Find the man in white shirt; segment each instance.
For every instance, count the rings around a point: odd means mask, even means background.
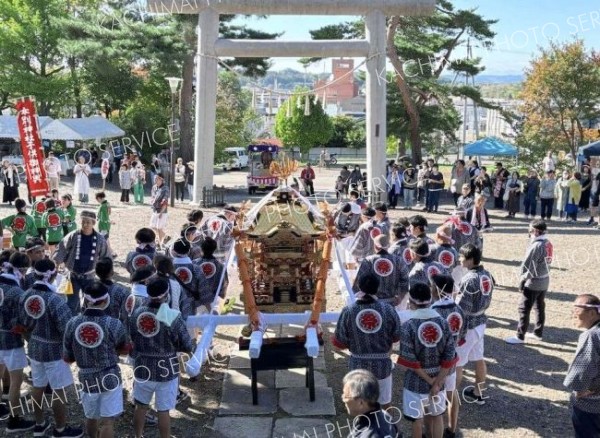
[[[48,156],[44,162],[44,166],[46,171],[49,182],[50,190],[58,190],[59,186],[60,176],[61,170],[62,172],[60,161],[55,157],[53,152],[51,150],[48,154]]]

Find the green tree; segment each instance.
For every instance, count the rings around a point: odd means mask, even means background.
[[[57,20],[63,31],[63,37],[59,40],[61,50],[67,58],[71,79],[71,91],[73,102],[79,117],[83,115],[83,107],[87,101],[94,111],[101,111],[109,118],[114,111],[122,111],[130,100],[136,96],[137,89],[141,84],[141,76],[156,75],[168,76],[175,74],[182,63],[186,48],[181,35],[181,28],[172,16],[145,15],[140,11],[138,3],[132,0],[117,0],[100,4],[95,0],[79,0],[79,3],[71,3],[68,16]],[[167,95],[169,91],[165,81],[163,86]]]
[[[314,96],[309,96],[310,115],[305,115],[305,103],[306,97],[302,95],[293,95],[281,106],[276,116],[275,134],[283,142],[284,146],[298,146],[303,153],[307,153],[313,147],[326,144],[331,138],[333,134],[333,125],[328,115],[324,112],[323,107],[319,104],[315,104]],[[287,118],[288,106],[291,113]]]
[[[39,115],[50,115],[51,111],[64,100],[64,92],[69,79],[64,74],[65,67],[62,54],[59,49],[58,42],[61,36],[61,28],[55,24],[54,18],[66,15],[66,3],[62,0],[0,0],[0,70],[0,96],[3,96],[3,107],[8,106],[8,99],[23,96],[31,95],[36,97]]]
[[[242,90],[239,80],[236,75],[231,72],[220,72],[217,92],[217,107],[215,145],[215,163],[221,162],[224,157],[223,151],[226,147],[241,146],[251,143],[253,132],[250,129],[251,122],[257,117],[251,105],[251,95],[246,91]]]
[[[597,91],[600,87],[600,59],[595,52],[587,52],[582,41],[575,41],[563,44],[551,44],[549,48],[542,50],[540,56],[533,60],[526,72],[526,77],[520,97],[524,103],[521,108],[523,129],[519,141],[526,146],[532,157],[541,159],[547,150],[567,150],[576,158],[578,147],[585,142],[585,131],[591,121],[600,117],[600,96]]]
[[[126,133],[127,140],[123,140],[125,145],[129,144],[131,148],[137,148],[142,150],[144,158],[149,158],[151,153],[158,153],[162,148],[169,147],[169,137],[165,128],[169,126],[171,114],[170,109],[170,95],[164,91],[164,78],[159,75],[151,75],[142,82],[136,92],[136,96],[131,100],[121,114],[114,118],[113,122],[122,128]]]
[[[366,138],[366,134],[364,125],[364,121],[359,121],[351,117],[341,115],[343,116],[336,116],[331,118],[333,129],[333,133],[331,138],[326,145],[327,148],[360,148],[365,146]]]

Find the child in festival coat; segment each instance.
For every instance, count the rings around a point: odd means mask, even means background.
[[[155,232],[149,228],[141,228],[136,232],[135,237],[136,243],[137,245],[135,250],[128,253],[125,262],[125,266],[130,275],[140,268],[151,266],[156,250],[155,244],[156,236]]]
[[[169,293],[169,283],[166,279],[155,277],[149,281],[147,291],[149,298],[147,303],[134,311],[128,321],[129,331],[133,345],[131,355],[134,360],[134,385],[133,394],[136,405],[134,416],[134,431],[137,438],[143,436],[145,416],[150,402],[154,396],[155,407],[158,413],[158,424],[160,437],[170,437],[170,411],[175,408],[178,394],[178,385],[179,363],[177,352],[191,354],[194,349],[193,342],[187,331],[185,323],[179,312],[172,313],[167,311],[168,316],[163,318],[158,315],[160,307],[167,302]]]
[[[118,361],[119,354],[126,354],[130,349],[125,328],[121,321],[104,313],[111,299],[108,288],[99,281],[94,281],[84,289],[84,309],[82,314],[74,317],[67,323],[63,344],[64,350],[63,357],[66,363],[76,362],[79,370],[80,397],[86,419],[86,433],[91,437],[99,436],[109,438],[114,436],[114,421],[123,411],[123,398],[122,379]]]
[[[64,236],[63,224],[64,218],[64,214],[62,210],[57,208],[55,199],[50,198],[45,201],[46,210],[42,217],[43,226],[46,231],[46,240],[51,254],[54,253],[55,248]]]
[[[76,213],[76,209],[72,204],[72,197],[70,194],[66,194],[61,197],[62,200],[61,207],[64,213],[63,230],[65,236],[69,233],[77,229]]]
[[[0,276],[0,288],[3,292],[0,310],[0,375],[7,373],[9,377],[10,383],[8,390],[8,408],[5,404],[0,405],[0,412],[3,417],[10,414],[6,428],[6,434],[23,433],[35,428],[35,421],[24,420],[18,413],[25,413],[23,409],[19,409],[20,392],[23,380],[23,370],[28,364],[22,336],[23,331],[18,322],[19,308],[19,302],[25,292],[20,286],[19,278],[23,276],[30,265],[29,257],[25,253],[3,251],[0,255],[0,264],[8,263]]]
[[[53,437],[83,437],[83,430],[67,426],[66,391],[73,383],[73,378],[70,367],[62,358],[62,346],[67,324],[72,315],[71,310],[66,301],[57,294],[56,287],[51,285],[57,274],[56,265],[52,260],[42,259],[34,265],[36,280],[34,284],[22,297],[20,301],[20,322],[30,334],[30,340],[28,344],[28,356],[30,360],[33,390],[32,395],[35,420],[34,436],[45,436],[46,432],[52,428],[52,423],[45,418],[43,407],[44,391],[49,384],[52,391],[53,408],[55,426]]]
[[[40,200],[33,203],[32,208],[32,216],[34,220],[36,228],[37,228],[38,234],[42,239],[46,240],[46,230],[43,224],[42,217],[46,209],[45,202],[46,198],[45,197]]]
[[[228,282],[227,273],[223,273],[224,267],[222,263],[213,256],[218,246],[215,240],[207,236],[201,244],[202,253],[202,257],[194,260],[193,264],[199,267],[199,288],[200,294],[199,299],[194,302],[195,314],[204,314],[213,311],[217,312],[221,301],[225,298]],[[219,284],[222,276],[223,282]],[[218,291],[218,300],[216,298]],[[222,287],[218,290],[219,285]]]
[[[110,216],[112,211],[110,205],[106,199],[106,195],[105,192],[97,192],[95,198],[96,196],[96,201],[100,204],[98,208],[97,217],[98,230],[104,237],[108,246],[109,252],[115,257],[117,256],[112,251],[109,238],[110,234],[111,224]]]
[[[14,248],[24,248],[28,237],[34,237],[38,235],[38,232],[33,217],[32,217],[26,213],[26,202],[22,199],[15,199],[15,206],[17,213],[2,219],[1,224],[3,228],[10,228],[12,235],[12,244]]]

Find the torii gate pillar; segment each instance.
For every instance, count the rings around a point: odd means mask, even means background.
[[[149,11],[158,13],[199,14],[196,86],[195,165],[193,203],[200,204],[203,188],[212,188],[215,139],[217,75],[217,56],[242,57],[288,57],[294,55],[308,57],[367,56],[367,72],[366,133],[368,189],[370,201],[383,200],[382,194],[387,191],[385,179],[386,135],[386,16],[396,15],[415,16],[429,15],[434,11],[436,0],[341,0],[337,2],[329,0],[147,0]],[[365,17],[366,40],[291,42],[257,40],[227,40],[218,38],[219,14],[274,15],[359,15]]]
[[[366,136],[367,170],[369,200],[372,204],[376,200],[385,200],[382,194],[386,192],[386,105],[387,101],[386,97],[386,17],[381,11],[376,10],[369,13],[365,18],[366,37],[370,47],[369,57],[366,65],[367,69],[366,80]]]
[[[195,165],[192,203],[199,206],[202,199],[202,192],[204,188],[211,189],[213,184],[215,148],[217,83],[218,77],[217,69],[218,65],[215,49],[215,43],[218,38],[219,24],[219,14],[213,8],[207,8],[200,11],[199,15],[198,38],[198,49],[196,59],[196,90],[194,159]]]

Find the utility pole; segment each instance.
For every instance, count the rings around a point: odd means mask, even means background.
[[[464,158],[464,148],[467,143],[467,129],[468,107],[468,97],[463,97],[463,123],[462,142],[462,146],[458,148],[457,159]],[[471,101],[473,109],[473,128],[475,132],[475,139],[477,140],[479,136],[478,111],[475,101]],[[475,77],[465,72],[465,86],[475,86]],[[473,57],[472,46],[470,43],[470,37],[467,40],[467,60],[471,60]],[[457,73],[453,81],[453,85],[457,80],[459,75],[463,73]]]

